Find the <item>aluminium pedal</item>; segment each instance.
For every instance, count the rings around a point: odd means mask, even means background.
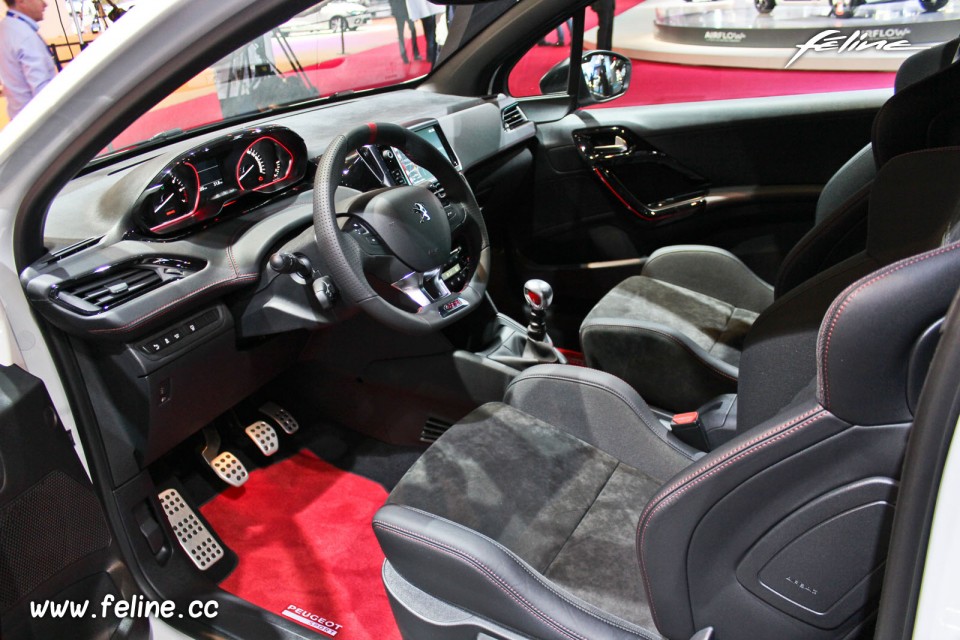
[[[289,412],[273,402],[267,402],[259,408],[260,412],[274,420],[286,434],[291,435],[298,431],[300,427],[298,423]]]
[[[208,427],[203,430],[206,443],[201,456],[220,479],[234,487],[240,487],[248,480],[249,474],[243,463],[230,451],[219,452],[221,441],[219,434],[215,428]]]
[[[276,430],[264,420],[259,420],[244,428],[245,433],[265,456],[271,456],[277,452],[279,448],[279,439]]]
[[[193,563],[201,570],[205,570],[224,557],[224,550],[176,489],[167,489],[159,494],[158,498],[169,523],[179,543]]]
[[[213,458],[208,463],[213,470],[215,474],[225,482],[235,487],[240,487],[248,480],[249,474],[243,464],[232,452],[224,451]]]

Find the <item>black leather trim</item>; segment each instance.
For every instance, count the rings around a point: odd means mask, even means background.
[[[842,205],[827,216],[805,235],[801,239],[786,256],[778,272],[775,287],[775,296],[779,298],[801,284],[847,257],[865,249],[867,232],[865,222],[868,215],[868,202],[873,183],[871,182],[850,196]],[[856,247],[839,255],[837,250],[839,246]],[[858,234],[859,225],[864,225]]]
[[[380,544],[395,570],[412,584],[431,594],[441,594],[446,601],[482,617],[492,619],[521,633],[545,640],[590,640],[594,639],[659,640],[660,635],[609,615],[558,588],[504,547],[491,539],[450,521],[416,509],[390,504],[380,509],[374,518],[373,526]]]
[[[925,148],[947,146],[958,142],[949,128],[939,129],[930,125],[940,116],[949,115],[955,119],[957,106],[960,102],[960,65],[954,64],[905,88],[887,101],[878,113],[873,126],[873,147],[877,166],[882,167],[886,162],[899,155]]]
[[[768,457],[754,465],[746,465],[744,461],[756,461],[755,454],[765,451],[775,458],[786,454],[771,446],[802,432],[806,427],[821,422],[830,415],[820,406],[807,404],[807,408],[768,428],[758,427],[755,435],[746,434],[710,453],[660,490],[648,503],[637,525],[637,547],[639,561],[653,617],[659,629],[669,637],[688,637],[696,631],[687,593],[686,544],[676,545],[676,541],[688,541],[697,522],[708,507],[702,504],[703,499],[712,505],[731,487],[750,477],[751,473],[772,464],[773,460]],[[711,497],[700,497],[701,505],[672,510],[670,521],[661,526],[659,519],[683,497],[698,487]],[[848,425],[834,424],[827,430],[832,433]],[[723,474],[724,482],[706,482]]]
[[[841,418],[861,424],[879,424],[913,419],[906,393],[910,349],[925,329],[945,315],[960,282],[960,243],[954,243],[889,265],[855,282],[837,297],[822,322],[817,342],[818,396],[823,405]]]

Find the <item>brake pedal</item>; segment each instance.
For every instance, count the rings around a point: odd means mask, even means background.
[[[298,431],[300,427],[298,423],[289,412],[273,402],[268,402],[260,407],[259,411],[274,420],[286,434],[291,435]]]
[[[261,451],[266,456],[271,456],[277,452],[279,448],[279,439],[276,430],[263,420],[258,420],[245,428],[245,433]]]
[[[158,498],[169,523],[179,543],[193,563],[201,570],[205,570],[224,557],[224,550],[176,489],[167,489],[159,494]]]
[[[202,452],[203,458],[218,477],[225,482],[235,487],[240,487],[248,480],[249,474],[241,461],[230,451],[219,452],[221,442],[219,434],[214,428],[208,427],[202,431],[206,440],[206,445]]]

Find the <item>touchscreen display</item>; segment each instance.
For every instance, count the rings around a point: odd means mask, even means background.
[[[395,155],[410,185],[434,182],[435,178],[432,174],[414,163],[400,150],[394,149]],[[414,132],[433,146],[452,162],[454,162],[444,145],[437,125],[431,125]]]

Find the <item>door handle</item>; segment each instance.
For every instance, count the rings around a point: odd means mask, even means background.
[[[616,136],[613,144],[603,145],[598,145],[593,147],[593,151],[607,156],[617,154],[623,154],[629,151],[630,147],[626,140],[619,136]]]

